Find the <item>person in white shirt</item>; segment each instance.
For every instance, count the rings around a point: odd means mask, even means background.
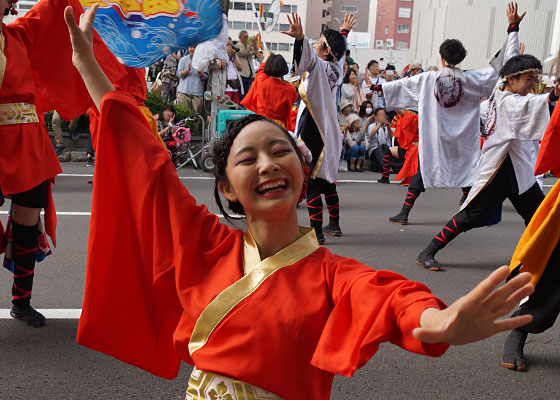
[[[385,102],[382,91],[372,91],[371,86],[375,85],[379,85],[386,82],[386,80],[380,76],[379,66],[378,61],[372,60],[368,62],[366,70],[363,76],[362,89],[365,94],[367,99],[371,100],[375,107],[376,108],[385,108]]]

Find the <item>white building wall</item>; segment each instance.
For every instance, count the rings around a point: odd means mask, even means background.
[[[506,13],[507,2],[503,0],[423,0],[415,2],[412,25],[412,34],[410,54],[411,61],[421,62],[424,67],[431,65],[440,65],[439,46],[447,38],[460,39],[469,53],[461,65],[462,69],[472,69],[485,67],[493,56],[502,46],[506,38],[506,32],[508,23]],[[520,40],[526,44],[526,54],[532,54],[543,61],[551,52],[558,0],[518,0],[520,13],[527,10],[527,14],[520,26]]]
[[[241,30],[246,30],[250,36],[258,34],[257,21],[252,10],[251,1],[243,2],[231,0],[228,15],[229,36],[234,40],[234,42],[238,40],[238,35]],[[263,32],[263,40],[272,45],[270,49],[276,54],[280,54],[290,63],[292,56],[294,39],[279,32],[281,30],[289,30],[288,20],[287,17],[288,13],[282,12],[279,18],[274,32]],[[296,10],[298,14],[302,19],[302,25],[306,27],[307,4],[307,0],[284,0],[283,3],[286,11],[290,6],[292,10]],[[235,10],[235,3],[244,3],[249,6],[249,10]],[[240,25],[244,25],[243,29]]]

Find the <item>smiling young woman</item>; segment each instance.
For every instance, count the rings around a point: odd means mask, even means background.
[[[389,341],[410,351],[433,356],[443,355],[449,344],[466,344],[530,322],[530,315],[497,321],[533,290],[529,274],[521,274],[494,292],[509,271],[507,267],[499,269],[472,291],[447,308],[427,287],[389,271],[377,271],[352,259],[338,256],[318,244],[313,229],[297,226],[296,205],[304,189],[304,165],[294,142],[284,129],[260,116],[249,116],[232,124],[214,150],[217,192],[226,198],[230,209],[247,217],[248,230],[244,233],[223,223],[203,205],[198,205],[178,177],[169,157],[150,132],[132,97],[114,91],[92,54],[91,41],[96,5],[92,6],[77,26],[69,8],[65,14],[74,47],[74,62],[101,113],[89,243],[85,295],[77,342],[168,379],[176,377],[182,360],[195,367],[188,384],[187,399],[201,399],[231,396],[241,399],[254,399],[266,392],[266,398],[329,399],[334,374],[350,376],[370,359],[382,342]]]

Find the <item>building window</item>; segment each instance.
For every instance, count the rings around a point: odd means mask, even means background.
[[[398,9],[398,17],[401,18],[410,18],[411,16],[411,8],[406,7],[402,7]]]
[[[233,23],[233,29],[236,29],[241,30],[245,29],[245,22],[241,22],[235,21]]]
[[[289,51],[290,49],[290,44],[286,43],[279,43],[278,46],[278,51]]]
[[[228,27],[229,29],[233,29],[233,23],[232,21],[228,21]]]
[[[283,5],[281,8],[281,12],[286,13],[290,13],[291,11],[291,6],[289,5]]]
[[[396,48],[399,49],[408,49],[409,47],[408,42],[406,41],[396,41]]]
[[[234,2],[230,2],[229,5],[229,9],[233,9],[234,5]]]
[[[399,24],[397,26],[397,32],[400,33],[409,33],[409,25],[405,25]]]
[[[279,24],[279,29],[282,31],[289,31],[290,29],[290,25],[288,24]]]
[[[246,10],[246,3],[244,2],[235,2],[234,5],[234,10]]]
[[[358,8],[357,6],[343,5],[342,5],[341,9],[342,13],[356,13],[358,12]]]
[[[292,5],[292,12],[297,12],[297,5]]]
[[[389,26],[385,26],[384,31],[384,32],[386,35],[389,34]]]

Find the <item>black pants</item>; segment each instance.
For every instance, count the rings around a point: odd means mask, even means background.
[[[322,227],[323,217],[323,208],[322,195],[324,195],[328,210],[330,219],[337,223],[339,219],[339,200],[336,188],[336,184],[327,182],[327,181],[321,178],[316,178],[308,181],[307,194],[307,203],[311,226]]]
[[[508,155],[500,167],[499,171],[491,182],[461,211],[454,218],[459,232],[465,232],[485,222],[507,198],[510,200],[517,212],[523,219],[527,226],[545,196],[537,182],[528,190],[522,194],[518,194],[518,187],[512,162]]]
[[[384,164],[384,157],[388,149],[389,148],[385,145],[381,145],[374,149],[371,153],[370,158],[371,166],[371,170],[375,172],[381,172],[383,164]]]
[[[418,167],[417,172],[411,179],[409,186],[410,189],[415,189],[421,192],[425,192],[425,186],[424,188],[423,180],[420,167],[420,162],[418,162]]]
[[[27,191],[11,195],[13,203],[24,207],[33,208],[45,208],[47,200],[47,183],[46,181],[33,188]]]
[[[518,329],[533,334],[540,333],[552,327],[560,312],[560,242],[559,242],[550,257],[545,270],[541,278],[537,284],[534,292],[527,301],[520,306],[518,310],[513,313],[512,317],[530,314],[533,316],[532,322]]]

